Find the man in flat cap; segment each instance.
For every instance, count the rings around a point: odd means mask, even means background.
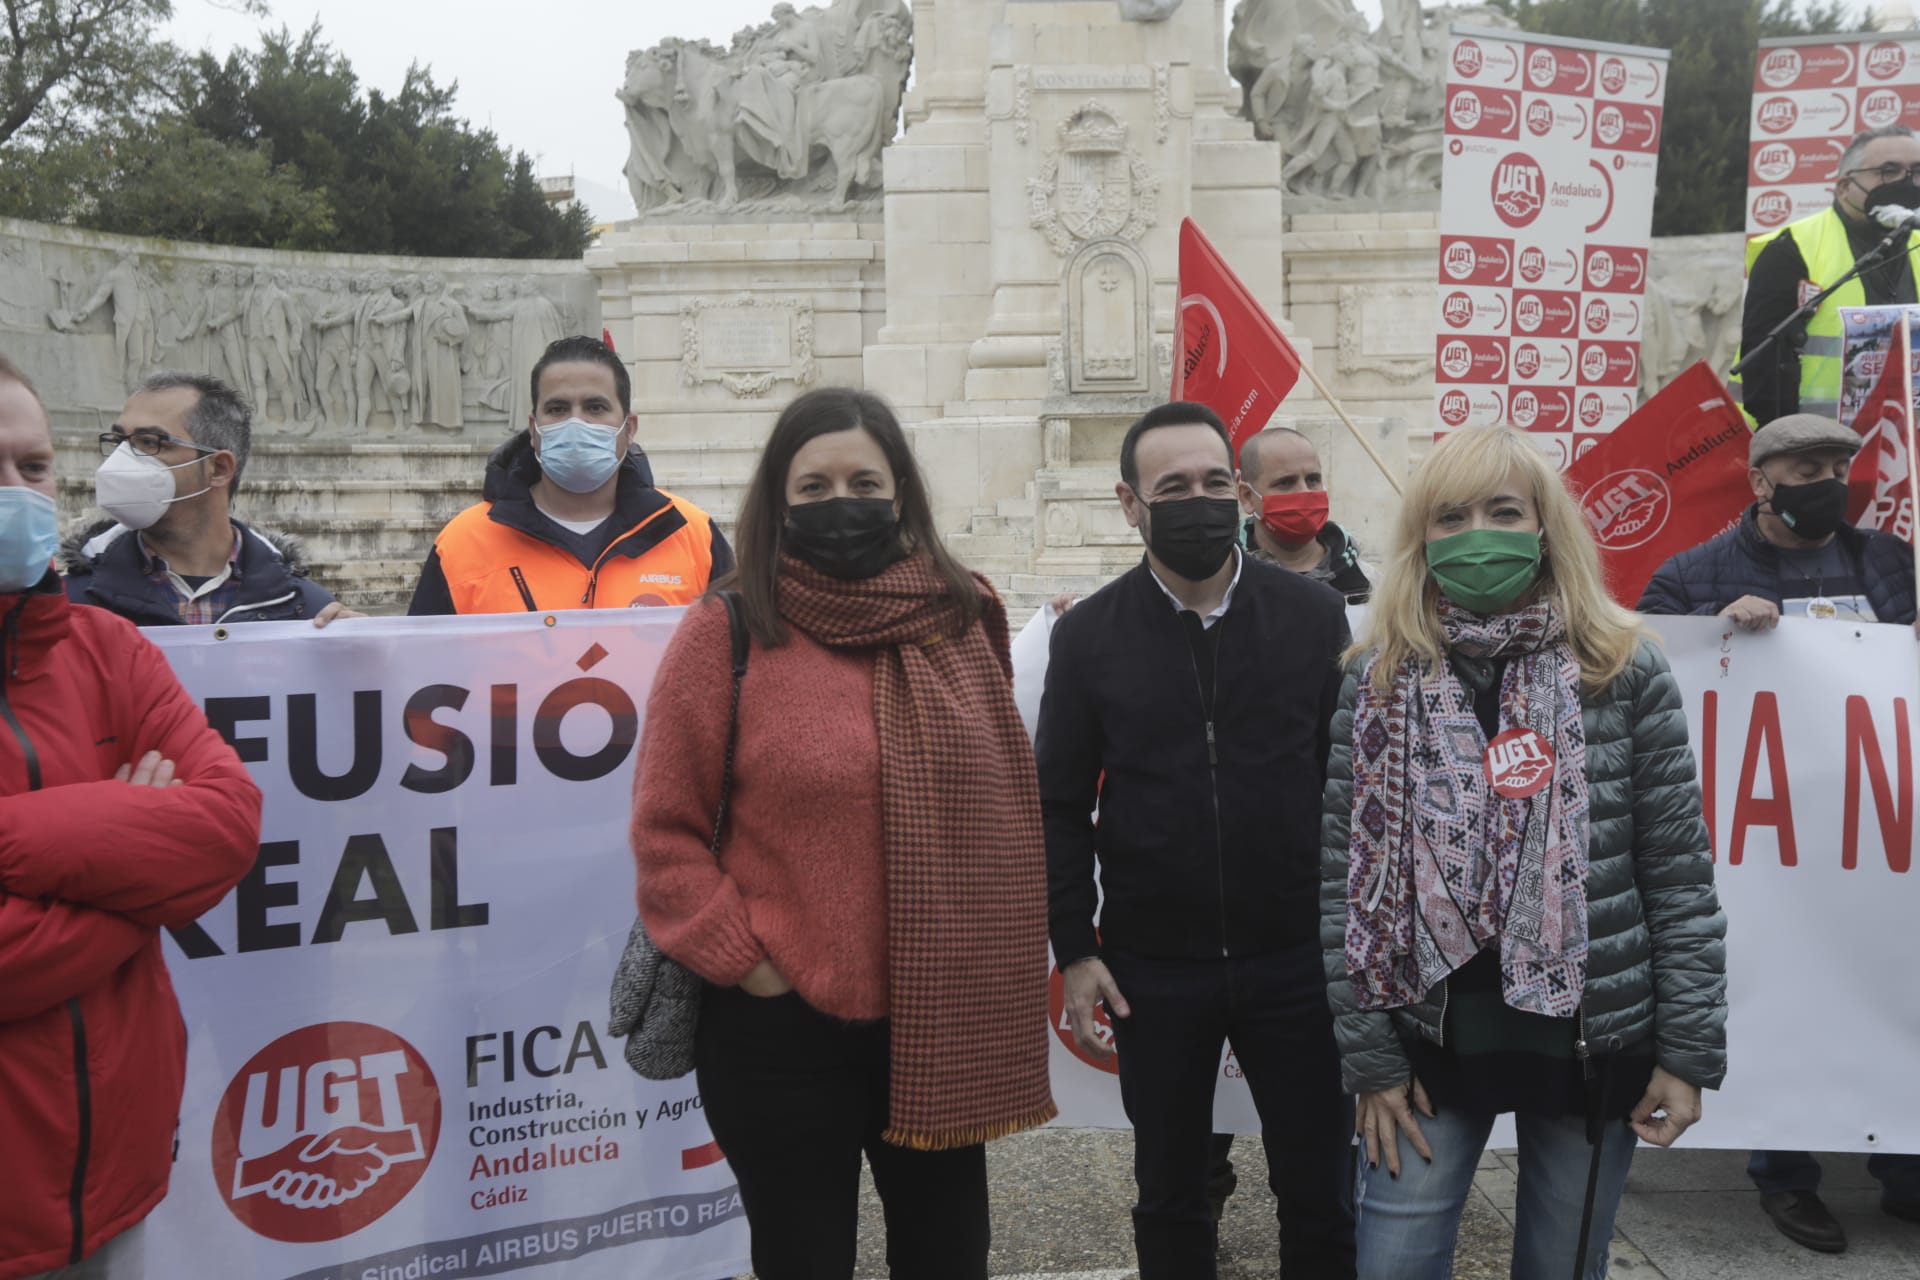
[[[1756,499],[1733,528],[1668,560],[1652,577],[1637,607],[1645,614],[1720,615],[1749,631],[1770,630],[1784,617],[1913,624],[1916,612],[1913,550],[1903,541],[1885,532],[1859,529],[1847,523],[1848,473],[1864,439],[1832,419],[1810,414],[1793,414],[1772,421],[1754,434],[1750,447],[1750,483]]]
[[[1645,614],[1722,616],[1748,631],[1771,631],[1783,616],[1913,625],[1916,617],[1914,551],[1905,541],[1885,532],[1859,529],[1847,522],[1848,474],[1863,438],[1832,419],[1810,414],[1794,414],[1776,419],[1753,434],[1749,478],[1756,499],[1733,528],[1668,560],[1651,579],[1637,607]],[[1846,1250],[1846,1230],[1818,1195],[1822,1169],[1814,1156],[1805,1152],[1758,1151],[1750,1157],[1749,1173],[1761,1192],[1761,1207],[1784,1235],[1807,1248],[1828,1254]],[[1869,1171],[1882,1183],[1882,1208],[1891,1216],[1920,1225],[1920,1155],[1877,1154],[1869,1159]]]

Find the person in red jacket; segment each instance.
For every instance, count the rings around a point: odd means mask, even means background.
[[[21,371],[0,356],[0,1169],[0,1278],[138,1276],[142,1268],[138,1226],[166,1194],[185,1070],[185,1029],[162,956],[159,929],[188,923],[218,902],[251,866],[257,850],[261,797],[244,767],[180,686],[160,652],[128,622],[102,609],[70,604],[51,564],[57,545],[52,437],[44,407]]]

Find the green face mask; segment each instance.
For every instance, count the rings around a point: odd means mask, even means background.
[[[1541,555],[1540,537],[1537,533],[1490,529],[1474,529],[1430,541],[1426,550],[1430,573],[1450,600],[1477,614],[1499,613],[1522,595],[1536,581]]]

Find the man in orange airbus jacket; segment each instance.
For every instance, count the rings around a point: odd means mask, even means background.
[[[632,446],[638,419],[631,411],[630,375],[616,354],[598,339],[569,336],[551,344],[531,371],[533,414],[527,428],[496,450],[489,459],[482,501],[459,514],[439,533],[408,609],[412,616],[688,604],[706,591],[709,581],[731,570],[734,556],[718,526],[697,506],[655,487],[643,451]]]
[[[51,562],[58,545],[52,439],[44,407],[21,372],[0,356],[0,1188],[0,1279],[141,1274],[140,1224],[167,1193],[185,1071],[186,1031],[161,952],[160,928],[186,924],[216,904],[253,864],[258,844],[262,797],[242,764],[179,684],[162,655],[131,623],[103,609],[70,603]]]

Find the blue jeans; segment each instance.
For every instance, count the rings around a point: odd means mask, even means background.
[[[1400,1135],[1400,1177],[1390,1177],[1384,1158],[1376,1168],[1360,1167],[1356,1235],[1359,1280],[1449,1280],[1462,1212],[1495,1118],[1444,1107],[1436,1118],[1416,1116],[1435,1158],[1429,1166]],[[1511,1267],[1512,1280],[1568,1280],[1572,1272],[1592,1155],[1582,1118],[1517,1115],[1519,1170],[1514,1252]],[[1590,1280],[1604,1279],[1613,1225],[1637,1139],[1622,1120],[1606,1126],[1584,1275]]]
[[[1748,1168],[1749,1175],[1762,1193],[1818,1191],[1822,1172],[1819,1162],[1808,1152],[1774,1151],[1754,1151],[1751,1156]],[[1868,1161],[1869,1173],[1881,1182],[1884,1196],[1888,1200],[1904,1202],[1920,1201],[1920,1155],[1872,1155]]]

